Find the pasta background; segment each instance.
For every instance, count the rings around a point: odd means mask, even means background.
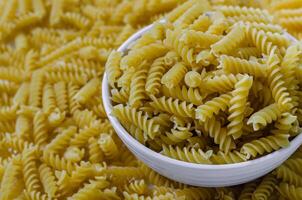
[[[131,96],[132,105],[137,106],[147,98],[138,83],[144,82],[148,83],[148,91],[156,98],[160,91],[161,77],[180,60],[178,55],[165,49],[163,45],[154,45],[150,48],[144,48],[141,56],[149,55],[156,49],[156,54],[148,58],[166,55],[147,70],[149,65],[143,64],[134,88],[130,91],[132,78],[131,73],[135,71],[135,64],[141,62],[141,57],[123,61],[129,69],[124,75],[115,65],[122,59],[118,53],[109,54],[134,32],[169,13],[168,19],[186,27],[190,27],[196,31],[210,31],[200,36],[190,32],[190,36],[194,35],[202,42],[208,40],[210,45],[220,39],[217,35],[226,30],[227,24],[220,20],[212,26],[212,19],[204,16],[192,21],[202,13],[208,10],[199,0],[130,0],[1,0],[0,5],[0,196],[0,200],[23,199],[29,200],[44,199],[241,199],[273,198],[301,199],[301,183],[298,181],[301,175],[300,165],[302,157],[301,149],[279,168],[265,177],[244,185],[226,188],[201,188],[189,186],[166,179],[139,162],[120,141],[106,117],[102,103],[101,79],[105,69],[110,73],[111,87],[117,79],[119,87],[112,91],[113,101],[125,104]],[[173,148],[171,144],[180,144],[190,136],[190,127],[184,127],[188,119],[183,116],[192,116],[191,106],[207,99],[195,86],[206,77],[204,73],[187,75],[183,66],[178,66],[176,72],[182,77],[187,77],[188,87],[165,88],[165,92],[167,96],[191,103],[171,102],[172,106],[180,103],[182,108],[172,122],[175,127],[172,132],[167,132],[161,139],[172,143],[164,148],[169,153],[195,163],[211,162],[215,164],[241,162],[246,158],[241,152],[235,151],[227,155],[219,151],[211,160],[206,160],[211,152],[194,151],[187,148]],[[129,110],[128,114],[137,119],[137,123],[129,127],[133,136],[142,142],[146,142],[147,136],[140,128],[153,131],[150,137],[157,134],[158,125],[167,126],[167,115],[161,115],[152,121],[147,118],[142,117],[142,113]],[[229,75],[222,75],[206,82],[210,92],[221,86],[223,91],[229,91],[240,77]],[[263,1],[211,0],[213,6],[230,5],[251,6],[256,7],[269,5],[270,1]],[[164,39],[164,29],[159,24],[157,29],[150,35],[142,38],[135,48],[143,47],[154,42],[154,38]],[[209,51],[202,51],[197,58],[209,65],[216,63]],[[254,15],[248,11],[243,11],[237,16],[238,8],[231,8],[237,12],[229,17],[229,22],[237,21],[246,16]],[[260,55],[255,49],[241,49],[237,53],[243,58]],[[188,139],[192,146],[204,147],[207,143],[199,137],[192,137]],[[220,106],[215,110],[200,114],[200,118],[205,120],[220,110],[226,110],[225,106]],[[192,62],[191,50],[188,48],[180,52],[186,62]],[[211,106],[230,101],[228,94],[212,102]],[[266,24],[268,15],[264,14],[253,18]],[[279,27],[265,26],[271,33],[280,32]],[[278,124],[286,129],[287,115]],[[151,141],[150,146],[158,148],[158,141]],[[278,35],[269,42],[279,44]],[[253,89],[261,91],[266,89],[258,85]],[[143,108],[143,112],[150,112],[151,106]],[[296,19],[292,20],[291,27],[296,27]],[[174,84],[180,82],[171,76],[167,79],[173,79]],[[274,10],[281,8],[281,4],[275,4]],[[215,138],[215,129],[210,133]],[[182,47],[173,42],[172,46]],[[298,38],[300,32],[294,31]],[[207,124],[206,129],[214,125]],[[256,29],[263,25],[256,24]],[[184,37],[183,41],[191,42]],[[159,104],[165,101],[158,99]],[[296,7],[293,0],[292,7]],[[197,3],[198,7],[191,7]],[[171,11],[179,5],[178,9]]]

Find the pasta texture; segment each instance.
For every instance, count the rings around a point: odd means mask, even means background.
[[[177,199],[181,200],[244,199],[301,199],[301,149],[279,168],[268,175],[245,185],[227,188],[208,188],[188,186],[165,178],[146,166],[135,158],[118,137],[106,116],[102,100],[101,80],[105,71],[110,84],[114,111],[120,118],[121,123],[138,141],[163,154],[187,162],[213,164],[225,164],[242,162],[265,151],[256,147],[260,143],[252,141],[267,137],[282,138],[284,145],[298,133],[301,118],[300,97],[300,54],[301,48],[287,48],[292,44],[282,35],[283,30],[280,26],[274,25],[266,11],[254,8],[237,7],[232,5],[260,7],[271,3],[267,1],[213,0],[110,0],[0,0],[0,200],[19,200],[124,199]],[[234,101],[233,92],[245,77],[253,80],[243,111],[240,106],[240,116],[244,116],[241,136],[234,140],[234,134],[228,135],[228,113]],[[282,18],[279,22],[295,36],[300,37],[299,11],[291,12],[274,13]],[[139,39],[125,55],[116,50],[128,37],[143,27],[155,22],[154,29]],[[274,3],[271,10],[297,9],[299,0]],[[267,67],[269,53],[275,49],[279,62],[271,68]],[[278,91],[283,91],[292,99],[290,107]],[[155,21],[165,17],[169,23],[163,24]],[[270,139],[271,148],[280,148],[280,144],[272,143]],[[271,77],[270,86],[266,82],[267,75]],[[282,87],[274,85],[283,79]],[[267,126],[274,128],[267,133]],[[271,87],[277,92],[272,95]]]

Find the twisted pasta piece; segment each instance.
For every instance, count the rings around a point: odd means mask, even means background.
[[[110,123],[109,123],[107,119],[105,122],[101,123],[99,123],[101,122],[96,120],[89,124],[91,125],[86,126],[81,129],[80,129],[78,133],[74,135],[70,142],[71,145],[80,146],[85,146],[90,137],[98,136],[100,133],[101,132],[110,132],[112,131],[112,127]]]
[[[286,87],[285,88],[285,83],[283,79],[283,75],[279,66],[278,65],[280,61],[278,57],[272,52],[269,57],[267,62],[268,66],[268,83],[272,92],[272,95],[274,99],[277,103],[280,108],[283,109],[288,110],[292,108],[293,106],[291,101],[292,101],[291,97],[290,97]]]
[[[286,182],[293,185],[300,187],[302,186],[302,176],[295,172],[285,165],[282,165],[278,167],[275,172],[276,172],[276,177],[280,179],[282,179],[282,181]]]
[[[268,17],[269,17],[269,13],[267,11],[256,8],[248,7],[230,6],[221,6],[217,5],[219,6],[214,6],[215,9],[221,12],[226,16],[230,16],[247,15],[258,15],[258,16],[262,15]]]
[[[91,23],[89,19],[82,15],[78,13],[72,12],[69,12],[65,13],[60,16],[62,21],[68,24],[70,24],[76,27],[77,28],[81,29],[85,29],[89,27]]]
[[[83,110],[75,110],[73,114],[73,118],[75,121],[75,122],[80,128],[84,128],[84,127],[88,126],[93,123],[97,120],[97,116],[94,113],[87,109]]]
[[[75,135],[77,130],[76,127],[72,126],[71,126],[66,129],[62,131],[49,143],[46,145],[45,150],[46,152],[50,152],[59,153],[67,148],[70,142],[71,138]]]
[[[44,194],[40,191],[32,191],[24,190],[23,193],[24,193],[24,197],[27,199],[36,200],[48,200],[51,198],[46,195],[48,194]]]
[[[248,200],[252,198],[253,193],[255,190],[257,186],[257,183],[255,182],[249,182],[251,183],[246,183],[243,188],[240,194],[239,199],[240,200]]]
[[[202,125],[202,129],[204,129],[204,134],[208,135],[212,138],[214,139],[214,143],[217,144],[219,144],[219,149],[220,149],[226,153],[235,148],[235,144],[233,139],[232,137],[227,135],[227,133],[226,129],[221,127],[221,123],[215,119],[210,119],[200,124]]]
[[[230,52],[236,48],[240,43],[242,41],[245,39],[244,29],[242,26],[238,25],[237,25],[233,27],[229,33],[220,40],[212,45],[211,44],[211,49],[215,55],[228,54],[226,53]]]
[[[197,1],[195,0],[190,0],[192,1],[188,1],[180,5],[172,11],[166,16],[166,18],[169,22],[173,22],[177,20],[181,15],[183,15],[187,9],[191,8]],[[207,6],[209,6],[209,3],[208,2],[202,1]]]
[[[104,153],[105,156],[109,159],[114,159],[118,156],[119,152],[115,142],[114,141],[111,135],[106,133],[102,133],[99,138],[98,142],[100,146],[100,147]]]
[[[250,142],[246,143],[241,147],[240,152],[247,155],[248,158],[252,156],[252,157],[256,157],[258,155],[262,155],[265,153],[269,153],[273,151],[273,150],[277,150],[281,148],[281,147],[285,147],[289,145],[289,139],[288,141],[289,135],[281,134],[278,135],[272,135],[264,137],[262,137],[259,139],[254,140]]]
[[[195,71],[190,71],[186,73],[184,80],[186,85],[189,87],[195,88],[201,85],[202,81],[202,75]]]
[[[16,118],[17,116],[17,106],[11,106],[9,107],[1,107],[0,110],[0,116],[3,120],[5,118],[6,121],[12,120]]]
[[[39,168],[40,179],[41,181],[45,192],[49,198],[53,198],[56,197],[56,194],[58,190],[58,188],[56,184],[55,176],[54,176],[53,172],[50,167],[49,167],[45,164],[41,164]]]
[[[191,149],[189,149],[185,147],[182,150],[180,147],[176,146],[177,147],[172,147],[171,145],[168,147],[164,145],[163,145],[162,149],[163,148],[161,153],[164,155],[168,156],[175,159],[187,162],[194,163],[207,164],[211,164],[210,158],[212,153],[212,151],[204,152],[200,149],[197,150],[193,148]]]
[[[293,185],[292,185],[285,183],[282,182],[279,186],[279,188],[278,186],[279,191],[283,197],[285,197],[289,199],[296,200],[298,200],[302,198],[302,187],[296,187]]]
[[[167,87],[169,88],[173,88],[173,87],[177,86],[184,77],[187,71],[188,71],[187,66],[183,63],[177,63],[165,73],[161,79],[161,83]]]
[[[210,20],[209,16],[205,15],[200,15],[193,23],[189,25],[188,29],[194,30],[197,31],[206,31],[211,24],[211,20]]]
[[[252,199],[255,200],[264,200],[270,198],[273,193],[273,192],[275,188],[274,188],[277,183],[277,179],[271,174],[267,175],[266,175],[258,186],[255,190],[252,195]]]
[[[84,104],[94,95],[98,92],[99,87],[100,83],[98,79],[97,78],[93,78],[95,79],[92,79],[84,86],[77,92],[73,98],[77,101],[82,104]]]
[[[105,66],[107,75],[108,75],[108,82],[110,85],[110,86],[114,88],[116,80],[122,75],[122,73],[119,67],[120,65],[121,58],[122,56],[121,52],[113,51],[112,51],[108,58]]]
[[[143,179],[141,180],[135,180],[129,183],[130,184],[125,186],[125,191],[131,194],[135,194],[133,193],[140,195],[146,194],[147,190],[147,186],[148,187],[144,180]]]
[[[140,69],[134,73],[133,78],[131,81],[130,87],[129,104],[131,107],[135,107],[136,108],[141,106],[142,105],[142,101],[146,98],[145,90],[147,74],[148,73],[148,69],[143,68],[141,69]]]
[[[243,75],[236,75],[230,74],[226,75],[222,74],[224,75],[217,75],[212,78],[207,79],[204,84],[204,85],[200,90],[205,92],[206,93],[212,93],[216,92],[223,93],[231,91],[242,76]]]
[[[73,146],[69,146],[64,153],[64,158],[68,161],[75,162],[79,162],[84,157],[85,151],[84,149],[80,149],[79,147]]]
[[[271,42],[270,42],[268,38],[263,30],[258,30],[255,28],[248,27],[247,26],[246,31],[248,38],[248,40],[252,42],[252,44],[256,46],[261,52],[267,55],[272,55],[270,54],[274,51],[276,51],[277,55],[281,54],[278,51],[278,47]]]
[[[228,17],[226,18],[229,24],[233,24],[235,23],[242,22],[242,21],[246,23],[247,22],[252,22],[268,24],[272,23],[272,19],[271,17],[267,18],[266,16],[260,15],[253,15],[247,14],[249,15],[241,15],[230,17]]]
[[[34,144],[25,140],[18,138],[14,138],[9,135],[6,135],[4,139],[3,140],[9,147],[16,151],[20,153],[23,152],[24,149],[33,148],[34,146]]]
[[[229,111],[230,115],[229,115],[227,120],[231,122],[227,125],[227,135],[231,135],[234,139],[238,139],[243,134],[242,130],[243,126],[243,122],[245,109],[245,104],[247,101],[248,96],[250,88],[251,88],[253,81],[252,77],[246,76],[239,81],[235,84],[235,89],[232,93],[232,97],[230,100],[230,105]]]
[[[163,44],[159,43],[154,43],[147,46],[145,46],[139,49],[130,51],[128,55],[122,58],[121,63],[121,69],[126,69],[130,67],[134,67],[137,68],[143,61],[144,60],[152,60],[161,56],[162,56],[167,53],[168,50]]]
[[[27,103],[29,98],[30,89],[30,85],[27,83],[22,83],[21,85],[15,94],[13,99],[13,103],[17,105],[23,105]]]
[[[203,97],[199,89],[190,87],[188,89],[187,87],[183,85],[182,87],[178,86],[172,88],[168,88],[164,86],[162,89],[164,96],[170,97],[191,103],[195,105],[199,105],[202,104]]]
[[[33,121],[33,131],[34,143],[37,145],[42,146],[46,144],[47,142],[48,137],[47,120],[46,115],[40,111],[38,111],[35,115]]]
[[[180,117],[189,117],[194,118],[194,109],[193,104],[188,104],[188,103],[184,101],[180,101],[179,99],[168,98],[164,96],[160,98],[157,98],[153,96],[151,96],[152,101],[150,104],[152,107],[161,111],[170,113]]]
[[[210,159],[210,161],[214,164],[229,164],[243,162],[247,160],[245,155],[235,150],[234,151],[230,151],[226,153],[225,153],[221,151],[217,152],[217,153],[212,155]]]
[[[60,170],[66,170],[67,173],[71,174],[72,170],[73,172],[75,168],[75,164],[69,161],[64,158],[60,158],[60,156],[59,155],[52,152],[45,152],[44,150],[42,160],[48,165],[55,169]]]
[[[274,125],[275,128],[277,128],[276,130],[272,130],[271,133],[276,134],[288,134],[289,132],[293,127],[293,123],[297,121],[297,117],[289,113],[283,113],[281,117],[282,118],[277,119],[276,123]]]
[[[88,141],[89,157],[89,161],[92,163],[101,163],[99,162],[103,161],[104,157],[102,149],[100,148],[98,142],[96,138],[92,137],[90,137]]]
[[[39,176],[39,172],[37,166],[36,159],[37,161],[36,152],[36,148],[33,148],[29,149],[25,149],[22,153],[22,162],[23,168],[22,168],[25,184],[25,186],[28,191],[38,191],[42,189]]]
[[[246,73],[253,76],[258,77],[266,77],[267,75],[266,68],[264,65],[254,61],[248,61],[244,59],[237,58],[230,56],[228,56],[224,55],[220,57],[220,68],[228,72],[236,74],[241,73]]]
[[[77,93],[79,90],[78,86],[72,83],[68,83],[67,88],[67,94],[68,106],[68,110],[70,114],[75,114],[72,116],[78,119],[74,121],[76,121],[82,125],[84,125],[80,123],[81,121],[81,119],[90,118],[88,117],[90,113],[87,110],[83,111],[82,110],[83,114],[82,118],[80,114],[81,112],[79,110],[80,106],[78,102],[74,99],[74,97]],[[92,116],[91,118],[93,118]]]
[[[203,122],[204,122],[211,119],[214,115],[215,114],[216,116],[219,112],[220,111],[226,111],[227,107],[230,105],[230,101],[232,97],[232,95],[228,93],[229,94],[223,94],[217,97],[216,97],[202,105],[198,106],[196,110],[195,111],[195,115],[196,119],[200,120]]]
[[[155,60],[154,61],[150,67],[149,71],[147,76],[145,89],[148,95],[155,95],[159,94],[161,85],[161,79],[168,67],[165,63],[164,57],[160,57]]]
[[[258,48],[254,47],[244,47],[242,48],[238,48],[238,49],[235,55],[242,59],[246,59],[247,60],[251,58],[249,57],[260,57],[261,55],[261,53]]]
[[[291,158],[287,160],[284,164],[286,166],[296,173],[300,175],[301,177],[302,175],[302,171],[300,167],[302,162],[302,158]]]
[[[132,108],[126,107],[121,104],[118,105],[113,107],[112,114],[117,117],[120,121],[126,122],[130,122],[134,124],[136,126],[141,129],[152,139],[159,133],[159,125],[153,122],[155,121],[151,119],[148,119],[148,115],[144,114],[140,111],[138,111],[134,108]]]
[[[43,84],[44,80],[43,80],[44,75],[42,71],[37,71],[33,72],[30,84],[30,87],[29,104],[36,107],[40,107],[42,102],[42,98]]]
[[[56,103],[55,94],[53,86],[49,84],[45,84],[43,89],[42,104],[43,112],[46,114],[50,114],[56,107]]]
[[[129,92],[126,90],[122,89],[118,90],[116,89],[112,89],[111,92],[111,99],[112,101],[117,103],[122,104],[127,102],[129,98]]]
[[[171,129],[171,132],[166,132],[165,135],[161,135],[160,138],[167,144],[176,144],[184,141],[191,137],[192,137],[192,133],[187,129],[185,128],[184,130],[180,129]]]
[[[103,189],[109,186],[109,182],[103,177],[95,177],[98,179],[94,180],[90,180],[89,183],[84,184],[84,187],[83,187],[69,198],[68,199],[80,200],[84,200],[85,198],[96,199],[101,199],[105,197],[102,193],[101,189]]]
[[[173,30],[167,30],[166,33],[166,39],[164,40],[164,44],[178,53],[184,62],[188,65],[193,65],[193,67],[195,63],[193,62],[195,61],[194,56],[194,49],[185,44],[184,42],[179,40],[181,36],[181,30],[177,30],[171,31]]]
[[[252,115],[249,118],[247,122],[248,125],[252,124],[253,125],[253,129],[256,131],[263,127],[265,127],[268,123],[272,123],[273,121],[277,120],[277,118],[281,116],[281,112],[277,104],[275,103],[265,107],[262,109],[256,112]]]
[[[88,81],[88,77],[86,74],[82,74],[77,72],[50,72],[46,74],[45,74],[47,81],[49,81],[51,83],[55,83],[61,81],[63,81],[67,83],[70,82],[79,85],[83,85]]]
[[[0,80],[0,92],[6,93],[13,94],[18,90],[18,85],[15,83],[11,81],[4,80]]]
[[[66,84],[63,82],[59,82],[55,84],[54,87],[55,96],[57,105],[61,111],[62,112],[66,112],[68,109],[68,97]]]
[[[201,48],[208,48],[213,44],[219,41],[222,37],[214,34],[199,32],[201,31],[188,30],[186,31],[184,31],[179,39],[179,40],[184,42],[186,45],[193,46],[193,47],[197,46]]]

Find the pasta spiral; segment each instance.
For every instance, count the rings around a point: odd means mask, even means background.
[[[179,99],[167,98],[164,96],[160,98],[157,98],[153,96],[150,98],[153,100],[150,104],[153,108],[166,112],[173,114],[180,117],[194,117],[194,111],[193,104],[189,104],[184,101],[180,101]]]
[[[33,131],[34,141],[36,145],[42,146],[46,144],[47,142],[48,137],[47,122],[46,115],[40,111],[38,111],[35,115],[33,121]]]
[[[269,174],[264,177],[262,181],[259,185],[255,190],[253,193],[252,198],[253,199],[258,200],[264,200],[269,198],[272,194],[274,190],[274,186],[277,184],[277,180],[273,175]]]
[[[241,153],[246,154],[249,158],[250,156],[255,157],[259,154],[259,155],[263,155],[265,153],[269,153],[273,151],[273,150],[277,150],[281,148],[281,147],[285,147],[289,145],[289,143],[288,139],[289,135],[280,134],[278,135],[272,135],[260,138],[244,144],[241,148]]]
[[[146,94],[145,93],[145,89],[146,81],[148,70],[143,68],[139,70],[133,75],[133,79],[131,81],[130,87],[129,104],[131,107],[135,107],[136,108],[141,106],[142,104],[142,102],[141,101],[145,99]]]
[[[216,97],[202,105],[198,106],[196,110],[195,111],[195,115],[196,119],[200,120],[203,122],[204,122],[210,119],[215,115],[213,114],[217,115],[219,111],[225,111],[229,105],[232,97],[231,94],[223,94],[218,97]]]
[[[121,72],[118,66],[119,66],[121,59],[121,53],[116,51],[112,51],[108,58],[105,68],[106,68],[106,72],[108,75],[108,81],[111,87],[114,87],[114,83],[116,80],[116,79],[120,77],[122,73]]]
[[[302,185],[301,175],[300,175],[285,165],[280,165],[276,170],[276,177],[283,180],[281,181],[283,181],[296,186],[301,187]]]
[[[104,153],[104,155],[110,159],[115,159],[118,155],[118,149],[116,144],[110,134],[102,133],[99,138],[98,142],[100,146],[100,147]]]
[[[151,119],[148,119],[148,116],[143,114],[144,113],[133,108],[125,107],[121,104],[119,104],[113,108],[113,114],[122,121],[130,121],[136,126],[143,130],[144,132],[150,136],[150,138],[154,138],[158,133],[159,129],[159,125],[154,123],[155,122]]]
[[[232,151],[225,153],[221,151],[220,151],[215,154],[212,155],[210,159],[212,163],[217,164],[229,164],[242,162],[246,161],[246,156],[243,154],[237,151]]]
[[[172,158],[188,162],[194,163],[211,164],[210,158],[212,153],[211,151],[205,152],[204,152],[200,149],[197,150],[193,148],[191,149],[189,149],[185,147],[182,149],[177,146],[176,148],[175,148],[171,146],[167,147],[168,146],[163,146],[162,154],[163,154]]]
[[[302,198],[302,187],[296,187],[293,185],[292,185],[285,183],[281,183],[278,188],[279,188],[279,190],[282,195],[283,196],[289,198],[289,199],[298,200]]]
[[[55,181],[55,177],[53,173],[49,167],[45,164],[41,164],[39,168],[39,172],[42,184],[44,189],[47,194],[48,197],[52,198],[56,197],[56,195],[58,188]]]
[[[125,190],[126,191],[131,194],[135,193],[136,194],[141,195],[146,194],[147,186],[147,185],[144,180],[135,180],[130,183],[128,184],[130,185],[126,185]]]
[[[228,72],[236,74],[241,73],[247,73],[255,77],[266,77],[267,75],[265,66],[259,63],[252,61],[248,61],[244,59],[237,58],[230,56],[223,55],[220,59],[220,67],[224,70]]]
[[[168,88],[172,88],[178,85],[180,81],[184,78],[185,75],[188,70],[185,64],[183,63],[177,63],[166,72],[161,79],[161,83],[165,85]]]
[[[183,87],[177,86],[172,88],[168,88],[164,86],[162,89],[163,94],[168,97],[170,97],[191,103],[195,105],[199,105],[202,104],[203,98],[203,97],[201,94],[199,89],[190,87],[188,88],[185,86],[181,86]]]

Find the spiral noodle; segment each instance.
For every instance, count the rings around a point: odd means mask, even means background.
[[[225,36],[220,40],[212,45],[211,44],[211,49],[215,55],[227,54],[229,52],[233,51],[240,43],[240,42],[244,40],[245,38],[244,28],[243,27],[239,25],[235,25],[227,35]]]
[[[226,75],[222,74],[224,75],[217,75],[212,78],[207,79],[204,84],[205,85],[201,88],[200,89],[206,93],[212,93],[216,92],[223,93],[231,91],[234,87],[237,82],[238,82],[242,75],[236,75],[230,74]]]
[[[89,100],[90,99],[97,93],[99,89],[99,85],[100,83],[98,78],[93,78],[95,79],[92,79],[84,86],[75,94],[74,99],[80,103],[83,104],[87,103]]]
[[[32,148],[34,147],[34,144],[25,140],[18,138],[14,138],[9,135],[6,135],[5,139],[4,137],[4,141],[7,145],[8,143],[8,146],[12,148],[16,151],[20,153],[25,149]]]
[[[247,157],[251,157],[249,156],[256,157],[259,153],[259,155],[263,155],[265,153],[269,153],[273,151],[273,150],[277,150],[281,148],[282,147],[287,147],[289,144],[289,139],[288,141],[289,135],[281,134],[277,135],[272,135],[260,138],[252,141],[248,143],[246,143],[241,147],[240,152],[247,155]]]
[[[204,152],[200,149],[197,150],[193,148],[191,149],[189,149],[185,147],[182,149],[179,147],[178,146],[174,147],[170,146],[168,147],[164,145],[163,146],[162,154],[178,160],[181,160],[186,162],[204,164],[211,164],[210,158],[212,153],[212,151]]]
[[[201,124],[205,132],[204,134],[208,134],[210,137],[214,139],[214,143],[217,144],[219,144],[219,149],[220,149],[226,153],[235,148],[235,144],[232,137],[227,135],[227,133],[226,129],[221,127],[221,123],[215,119],[210,119]]]
[[[65,112],[69,109],[68,108],[67,85],[63,82],[59,82],[54,85],[55,96],[57,105],[61,111],[61,112]]]
[[[44,76],[42,72],[43,71],[35,71],[32,76],[32,78],[30,84],[30,92],[29,101],[30,105],[37,107],[41,106],[42,100],[43,82],[44,82],[43,78]]]
[[[135,107],[136,108],[141,106],[142,104],[142,99],[143,101],[146,97],[145,90],[146,81],[148,70],[149,69],[142,68],[134,73],[133,78],[131,81],[130,87],[129,104],[131,107]]]
[[[18,90],[18,85],[15,83],[10,81],[4,80],[0,80],[0,92],[6,93],[13,94]]]
[[[269,13],[267,11],[256,8],[241,7],[237,6],[214,6],[215,9],[221,12],[226,16],[235,16],[246,15],[250,15],[261,16],[261,15],[269,18]]]
[[[188,103],[184,101],[180,101],[179,99],[168,98],[164,96],[160,98],[157,98],[153,96],[151,97],[152,101],[150,104],[152,107],[158,110],[172,114],[173,114],[180,117],[189,117],[194,118],[194,109],[193,104],[188,104]]]
[[[289,199],[296,200],[298,200],[302,198],[302,187],[296,187],[293,185],[292,185],[285,183],[282,182],[279,186],[278,188],[280,193],[281,193],[283,197],[285,197]]]
[[[166,132],[165,135],[161,135],[160,138],[167,144],[176,144],[182,142],[183,142],[189,138],[192,137],[192,133],[186,128],[182,129],[178,128],[179,129],[171,129],[171,132]]]
[[[74,114],[78,113],[79,114],[79,112],[78,110],[80,107],[79,103],[74,99],[74,97],[77,93],[79,91],[79,87],[76,85],[72,83],[68,83],[67,88],[67,94],[68,106],[68,110],[70,114]],[[80,120],[80,115],[76,115],[77,117],[75,118],[79,118],[78,120]],[[87,111],[83,111],[84,113]],[[85,113],[84,115],[86,115]],[[83,117],[84,119],[84,116]]]
[[[103,161],[103,157],[104,157],[103,153],[100,147],[99,146],[97,139],[93,137],[90,137],[88,141],[89,159],[89,161],[92,163],[101,163],[99,162]]]
[[[144,180],[135,180],[131,182],[130,181],[129,185],[126,185],[125,187],[125,191],[129,193],[129,194],[133,194],[134,193],[140,195],[142,195],[146,193],[148,185],[147,187],[147,185]]]
[[[88,76],[86,74],[82,74],[77,72],[50,72],[46,74],[45,74],[47,81],[51,83],[55,83],[61,81],[63,81],[67,83],[69,82],[80,85],[84,85],[88,80]]]
[[[237,151],[230,151],[226,153],[220,151],[215,154],[214,153],[210,159],[213,164],[229,164],[242,162],[246,161],[246,156],[243,154]]]
[[[136,126],[141,129],[152,138],[154,138],[158,133],[159,129],[159,125],[154,123],[155,122],[151,119],[148,119],[148,116],[144,114],[140,111],[138,111],[134,108],[132,108],[126,107],[121,104],[118,105],[113,107],[112,114],[116,116],[119,120],[126,122],[130,122],[134,124]]]
[[[195,105],[199,105],[202,104],[203,97],[202,96],[199,89],[190,87],[188,89],[187,87],[183,85],[182,87],[178,86],[172,88],[168,88],[164,86],[162,89],[164,96],[169,97],[170,97],[191,103]]]
[[[99,122],[101,121],[93,121],[90,125],[83,127],[85,128],[80,129],[78,133],[74,135],[74,137],[70,140],[71,145],[80,146],[85,146],[90,137],[98,136],[100,134],[100,130],[102,132],[110,132],[112,131],[112,127],[110,123],[109,123],[107,119],[105,122],[101,123]]]
[[[57,154],[50,152],[45,152],[44,150],[43,157],[44,158],[42,158],[45,163],[55,169],[60,170],[65,170],[70,174],[75,168],[75,164],[69,161],[68,161],[64,158],[59,158],[61,157]]]
[[[112,89],[111,92],[112,97],[111,95],[112,102],[113,101],[117,103],[126,103],[128,101],[129,97],[129,91],[123,89],[117,90],[119,89]]]
[[[270,131],[274,134],[288,134],[291,129],[293,128],[293,124],[297,121],[297,117],[289,113],[283,113],[281,117],[278,119],[274,125],[274,127],[277,129]],[[296,131],[295,129],[294,132]]]
[[[267,55],[271,55],[272,52],[276,50],[277,55],[279,55],[278,49],[277,46],[270,42],[268,38],[263,30],[259,30],[259,31],[255,28],[247,27],[246,32],[247,32],[248,40],[250,40],[252,43],[254,45],[263,53]]]
[[[272,52],[269,57],[267,62],[268,66],[268,83],[272,92],[272,95],[274,99],[277,103],[280,108],[283,109],[287,110],[292,108],[293,106],[291,101],[292,101],[291,97],[290,97],[286,87],[285,88],[285,83],[283,79],[284,78],[280,68],[278,65],[280,61],[278,57]]]
[[[5,118],[7,121],[15,119],[17,116],[17,106],[13,106],[5,107],[4,106],[0,108],[0,118],[3,118],[1,119]]]
[[[267,17],[259,15],[237,15],[239,16],[228,17],[226,18],[229,24],[233,24],[238,22],[242,22],[242,21],[246,23],[247,22],[253,22],[260,23],[269,24],[271,23],[271,19],[268,19]]]
[[[216,35],[208,33],[204,33],[199,31],[189,30],[185,31],[184,31],[179,39],[181,41],[185,43],[185,44],[193,47],[208,48],[213,44],[217,42],[221,39],[221,36]]]
[[[45,164],[41,164],[39,168],[39,171],[41,180],[44,190],[48,197],[53,198],[55,197],[58,190],[58,188],[55,181],[55,177],[53,173],[53,172],[50,167],[49,167]]]
[[[39,173],[36,162],[37,158],[36,157],[36,148],[31,148],[29,149],[25,149],[22,153],[23,174],[24,176],[25,186],[28,191],[39,191],[42,189],[39,177]]]
[[[227,107],[230,105],[230,101],[232,97],[232,95],[230,94],[223,94],[219,96],[212,99],[208,101],[202,105],[198,106],[196,110],[195,111],[195,117],[203,122],[204,122],[210,119],[215,115],[213,114],[217,115],[220,111],[226,111]]]
[[[174,22],[176,20],[185,13],[185,11],[193,6],[197,2],[195,1],[188,1],[180,5],[175,9],[170,12],[166,17],[166,19],[170,22]],[[206,4],[208,4],[207,2]]]
[[[258,48],[254,47],[244,47],[242,48],[238,48],[238,50],[235,55],[240,58],[243,59],[249,59],[251,57],[260,57],[261,55],[261,53]]]
[[[276,170],[276,177],[283,180],[281,181],[283,181],[296,186],[302,187],[302,176],[295,172],[285,165],[280,165]]]
[[[252,124],[253,125],[253,129],[256,131],[264,127],[268,124],[273,122],[273,121],[277,120],[277,118],[281,116],[281,112],[277,104],[275,103],[265,107],[252,115],[250,117],[247,122],[248,125]]]
[[[181,36],[181,32],[180,30],[176,30],[172,31],[173,30],[167,30],[166,33],[166,39],[164,40],[164,44],[168,46],[171,49],[175,50],[181,57],[184,62],[188,65],[194,65],[194,50],[195,49],[191,48],[183,42],[179,40]]]
[[[257,186],[257,183],[256,182],[252,182],[250,183],[246,183],[243,188],[240,194],[239,199],[240,200],[250,200],[252,197],[253,193],[255,190]]]
[[[107,62],[105,66],[107,75],[108,77],[108,82],[110,85],[110,86],[114,88],[115,84],[115,82],[122,74],[120,69],[119,66],[121,60],[121,56],[122,56],[121,52],[113,51],[112,51],[107,60]]]
[[[108,133],[104,133],[102,134],[101,134],[99,139],[98,142],[100,146],[100,147],[104,153],[105,156],[109,159],[114,159],[118,156],[119,152],[116,144],[111,136],[112,135],[106,134]]]
[[[130,67],[136,67],[140,65],[143,61],[144,60],[152,60],[156,58],[164,55],[168,50],[163,44],[159,43],[154,43],[147,46],[145,46],[137,50],[130,51],[128,55],[122,58],[121,63],[121,67],[122,69],[126,69]]]
[[[277,179],[271,174],[267,175],[262,179],[262,181],[255,190],[252,195],[252,199],[255,200],[264,200],[269,199],[269,197],[273,194],[275,187],[275,186],[277,183]]]
[[[266,68],[264,65],[254,61],[248,61],[244,59],[237,58],[230,56],[229,56],[224,55],[220,57],[220,67],[224,70],[228,72],[236,74],[241,73],[246,73],[255,77],[267,77]]]
[[[188,70],[187,66],[183,63],[179,62],[180,63],[177,63],[165,73],[161,79],[161,83],[167,87],[169,88],[173,88],[173,87],[177,86],[184,77]]]
[[[45,145],[47,143],[48,135],[47,122],[46,115],[40,111],[38,111],[35,115],[33,121],[33,132],[34,140],[35,144],[41,146],[41,145]]]
[[[45,146],[45,151],[50,152],[59,153],[63,150],[68,147],[70,140],[76,133],[77,129],[75,128],[77,127],[71,126],[64,130],[60,133],[49,143]]]
[[[160,90],[161,83],[160,81],[163,75],[166,71],[168,66],[166,65],[164,61],[164,57],[160,57],[155,60],[154,61],[150,67],[149,71],[147,76],[145,89],[148,94],[151,95],[155,95],[159,94]]]
[[[188,29],[194,30],[197,31],[206,31],[211,24],[211,20],[210,19],[207,15],[200,15],[193,23],[189,25]]]
[[[293,158],[289,159],[283,164],[292,170],[293,171],[302,176],[302,171],[300,165],[301,167],[302,162],[302,158]]]
[[[74,111],[73,116],[73,118],[76,124],[81,128],[83,128],[92,124],[92,123],[96,123],[97,116],[91,111],[87,109],[83,110],[78,110]]]
[[[232,93],[232,97],[230,101],[229,114],[228,119],[230,122],[227,126],[227,134],[232,136],[235,139],[240,138],[243,133],[242,131],[245,108],[250,88],[251,88],[253,81],[252,77],[246,76],[240,80],[240,81],[235,84],[235,89]]]
[[[43,112],[46,114],[50,114],[56,107],[56,102],[54,90],[53,86],[49,84],[45,84],[43,89],[43,93],[42,102]]]

